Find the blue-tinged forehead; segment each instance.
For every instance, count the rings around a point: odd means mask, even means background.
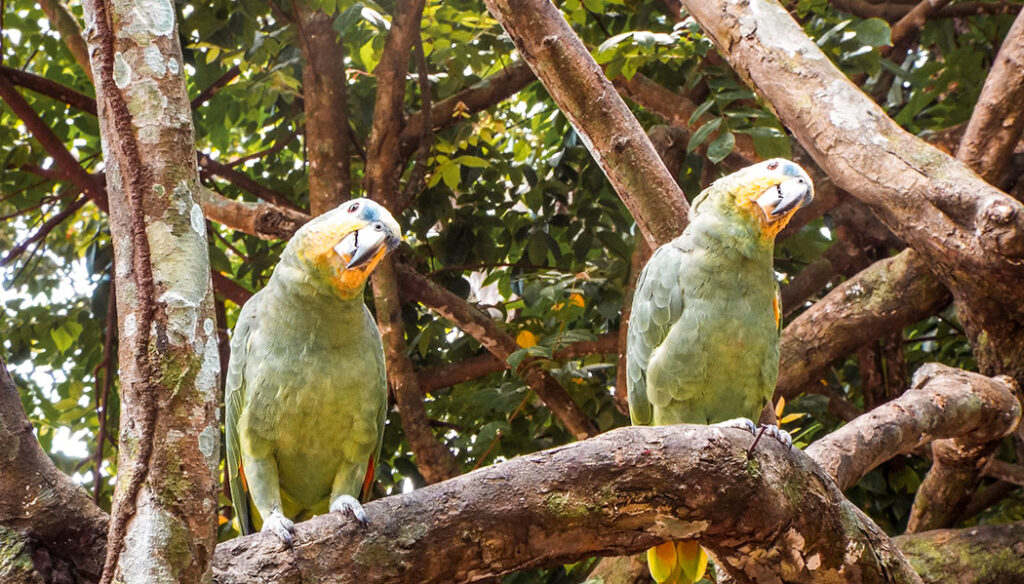
[[[783,171],[784,175],[796,178],[802,178],[804,174],[803,170],[797,165],[790,162],[783,163]]]

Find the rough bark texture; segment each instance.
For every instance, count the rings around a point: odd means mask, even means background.
[[[62,572],[93,581],[100,577],[106,544],[107,515],[94,505],[88,494],[65,474],[56,468],[42,449],[23,410],[18,391],[4,364],[0,358],[0,551],[0,582],[28,581],[33,572],[45,573],[44,567],[39,565],[44,559],[52,565],[63,563],[71,564],[74,568]],[[30,563],[19,567],[19,562],[13,561],[23,550]]]
[[[780,372],[775,395],[790,399],[821,378],[826,367],[837,358],[845,356],[890,330],[897,330],[933,314],[948,303],[950,295],[918,258],[917,252],[908,249],[893,257],[877,262],[835,288],[786,327],[780,345]]]
[[[683,194],[662,163],[642,128],[585,47],[558,10],[547,0],[485,0],[488,9],[503,26],[526,61],[571,123],[633,216],[649,244],[654,248],[676,237],[684,228],[688,206]]]
[[[1024,16],[1018,15],[1002,46],[996,63],[988,75],[976,108],[960,142],[957,157],[990,181],[999,181],[1004,177],[1012,149],[1019,141],[1024,130],[1024,116],[1019,108],[1007,110],[1006,103],[1019,104],[1019,99],[1024,97],[1024,69],[1020,66],[1024,60]],[[970,444],[941,440],[933,445],[933,465],[916,494],[907,531],[915,532],[952,526],[963,513],[980,484],[981,472],[998,444]],[[1015,376],[1019,384],[1024,382],[1019,372],[1024,351],[1024,322],[1009,320],[998,324],[999,328],[977,330],[979,323],[994,322],[1002,317],[1011,318],[989,298],[966,299],[954,288],[958,303],[958,314],[965,326],[981,371],[987,374],[1005,372]],[[1017,334],[1017,339],[1002,338],[1008,334]]]
[[[420,302],[457,326],[472,337],[503,362],[507,362],[508,357],[520,348],[513,338],[507,333],[491,318],[454,294],[435,284],[407,266],[397,265],[396,270],[402,291],[410,295],[410,299]],[[577,405],[556,380],[544,370],[530,366],[531,360],[527,359],[521,365],[519,371],[526,382],[554,414],[578,440],[598,433],[596,426]]]
[[[49,20],[52,28],[58,31],[62,40],[69,50],[76,61],[90,81],[93,81],[93,74],[89,58],[88,49],[80,27],[76,19],[61,0],[40,0],[39,5]]]
[[[304,0],[299,0],[296,4],[298,11],[299,44],[304,58],[302,89],[306,120],[307,153],[309,165],[309,194],[310,214],[315,217],[337,206],[349,198],[351,186],[347,105],[347,83],[343,47],[333,26],[333,18],[321,10],[312,10]]]
[[[199,198],[205,217],[239,231],[265,239],[290,239],[297,229],[310,220],[310,216],[303,213],[286,208],[279,207],[270,203],[249,203],[226,198],[204,187],[200,189]]]
[[[1010,357],[1024,354],[1024,307],[1019,301],[1019,291],[1024,285],[1024,206],[975,175],[967,167],[898,127],[876,104],[839,71],[780,5],[764,0],[686,0],[685,4],[740,76],[774,107],[778,116],[837,185],[871,206],[886,225],[921,254],[930,268],[952,291],[981,368],[987,374],[1007,373],[1024,381],[1024,361]]]
[[[834,477],[840,489],[844,490],[855,484],[869,471],[898,454],[906,454],[924,444],[940,438],[959,437],[964,444],[983,444],[1010,434],[1016,427],[1021,415],[1021,408],[1013,381],[1006,376],[991,378],[931,362],[917,370],[911,388],[900,397],[871,411],[809,446],[805,452],[819,463],[825,472]]]
[[[944,529],[924,532],[919,534],[899,536],[893,539],[926,584],[1019,584],[1024,576],[1024,523],[1019,522],[1003,525],[978,526],[959,530]]]
[[[1024,100],[1024,12],[1018,16],[1003,42],[994,64],[991,69],[957,152],[957,158],[970,167],[976,169],[983,178],[995,185],[1004,184],[1004,176],[1009,168],[1014,148],[1018,145],[1024,128],[1024,111],[1020,108]]]
[[[85,4],[88,40],[95,78],[110,209],[110,229],[114,247],[122,395],[118,482],[114,498],[104,582],[116,577],[126,582],[201,581],[208,577],[215,543],[220,429],[217,421],[219,364],[204,217],[198,202],[199,183],[189,102],[182,75],[182,61],[173,6],[170,2],[150,4],[145,15],[132,2],[92,0]]]
[[[619,429],[579,443],[518,458],[406,494],[375,501],[366,506],[371,525],[366,530],[337,513],[297,525],[295,550],[284,550],[274,538],[261,533],[222,544],[216,559],[215,582],[473,582],[526,568],[559,565],[585,556],[634,553],[668,539],[698,538],[738,581],[813,582],[921,582],[881,530],[842,497],[832,480],[800,451],[787,449],[773,440],[761,443],[753,460],[746,458],[752,435],[742,430],[683,425],[670,427],[635,427]]]

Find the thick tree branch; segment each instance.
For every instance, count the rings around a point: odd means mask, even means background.
[[[381,59],[374,71],[377,82],[377,91],[374,104],[374,119],[366,150],[367,164],[364,179],[364,188],[370,197],[390,207],[394,207],[399,193],[398,185],[402,159],[400,144],[400,136],[404,126],[404,115],[405,81],[413,43],[417,41],[420,33],[420,20],[424,7],[424,0],[412,0],[396,5],[396,12],[386,39]],[[421,129],[417,125],[416,133]]]
[[[78,22],[61,0],[42,0],[38,3],[54,29],[58,31],[62,40],[83,72],[92,83],[93,73],[90,62],[87,45]]]
[[[752,0],[748,3],[688,0],[684,2],[742,78],[775,107],[776,113],[837,185],[871,206],[886,225],[921,254],[931,269],[953,292],[980,364],[986,374],[1004,371],[1024,380],[1024,365],[1003,357],[1021,353],[1024,343],[1024,309],[1019,302],[1019,291],[1024,284],[1024,206],[973,174],[967,167],[901,129],[879,106],[855,87],[803,32],[798,24],[778,4],[765,0]]]
[[[921,582],[877,526],[844,499],[834,483],[804,454],[771,441],[763,442],[752,461],[745,456],[752,436],[741,430],[686,426],[621,428],[572,445],[524,456],[406,494],[373,502],[366,506],[371,526],[365,531],[340,514],[325,515],[298,525],[295,550],[284,550],[274,538],[261,533],[222,544],[216,557],[216,583],[327,579],[332,582],[474,582],[518,570],[557,565],[589,556],[635,553],[667,539],[696,538],[713,552],[725,569],[742,581],[819,582],[829,575],[838,581],[879,582]]]
[[[474,338],[486,349],[503,362],[507,362],[508,357],[520,348],[514,339],[485,314],[461,298],[437,285],[409,267],[399,264],[396,269],[401,289],[412,300],[420,302]],[[526,382],[554,414],[578,440],[597,434],[597,428],[553,377],[544,370],[530,366],[533,360],[526,360],[520,367],[520,373]]]
[[[101,208],[105,210],[107,206],[107,197],[100,180],[86,171],[65,146],[48,125],[34,110],[15,88],[5,71],[0,70],[0,97],[22,121],[33,136],[54,160],[57,172],[62,179],[74,185],[83,192]]]
[[[1005,175],[1010,165],[1014,148],[1019,144],[1024,130],[1024,112],[1020,109],[1024,99],[1024,13],[1018,15],[1003,42],[995,62],[990,70],[957,152],[958,159],[978,172],[984,179],[995,185],[1005,185]]]
[[[54,556],[73,564],[81,575],[94,581],[98,579],[102,570],[106,544],[107,516],[92,501],[86,492],[53,464],[41,447],[23,410],[18,391],[4,364],[0,358],[0,454],[0,522],[0,526],[18,531],[39,542]],[[6,579],[7,568],[0,566],[0,579]]]
[[[522,57],[530,66],[579,134],[634,218],[649,244],[654,248],[676,237],[685,226],[688,206],[683,194],[658,157],[646,134],[561,13],[547,0],[486,0],[487,8],[503,26],[515,43]]]
[[[861,346],[892,330],[897,330],[934,314],[949,302],[949,294],[924,265],[915,251],[908,249],[893,257],[881,260],[836,287],[797,318],[784,329],[780,346],[780,372],[775,395],[793,399],[809,385],[821,379],[826,367],[834,360],[849,354]]]
[[[199,201],[207,218],[239,231],[265,239],[289,239],[297,229],[310,220],[309,215],[286,208],[279,207],[270,203],[248,203],[226,198],[205,187],[199,192]]]
[[[306,116],[305,130],[309,167],[309,191],[310,213],[315,217],[336,207],[350,197],[352,183],[350,161],[347,80],[343,45],[333,27],[333,17],[303,0],[293,2],[297,15],[299,42],[304,62],[302,77],[303,102]]]
[[[1019,106],[1019,99],[1024,98],[1024,47],[1024,13],[1020,13],[1009,32],[979,97],[978,105],[966,129],[957,153],[958,159],[973,166],[977,172],[992,182],[1003,178],[1013,146],[1019,142],[1024,128],[1024,115]],[[952,526],[962,514],[980,484],[984,467],[999,444],[995,441],[989,444],[966,443],[959,440],[943,440],[932,445],[933,465],[916,493],[907,529],[910,533]],[[981,371],[991,374],[1005,371],[1015,376],[1019,383],[1024,383],[1024,368],[1019,358],[1024,352],[1024,318],[1015,319],[1013,312],[1020,304],[1006,308],[985,297],[971,298],[954,288],[958,304],[958,315],[968,331]],[[979,153],[980,142],[992,139],[992,148]],[[1009,110],[998,102],[1010,99],[1017,107]]]
[[[920,368],[915,375],[912,387],[900,397],[876,408],[809,446],[805,452],[819,463],[825,472],[834,477],[841,491],[851,487],[873,468],[897,455],[909,453],[920,446],[937,439],[959,437],[967,444],[981,444],[1002,438],[1013,431],[1020,419],[1021,407],[1012,379],[1004,376],[991,378],[931,362]]]
[[[1024,522],[1009,523],[1011,524],[976,526],[960,530],[948,529],[933,530],[911,535],[902,535],[893,539],[926,584],[1019,584],[1024,576]]]
[[[226,164],[220,162],[203,153],[197,153],[200,170],[200,176],[205,180],[209,180],[214,176],[218,176],[226,180],[231,184],[279,207],[299,212],[303,212],[298,206],[283,195],[254,180],[244,173]]]

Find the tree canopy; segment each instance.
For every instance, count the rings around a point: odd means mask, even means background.
[[[686,515],[679,485],[659,499],[658,481],[687,474],[669,455],[691,452],[668,435],[657,468],[630,476],[632,463],[605,468],[597,444],[612,450],[655,436],[621,431],[586,440],[629,424],[621,357],[633,286],[649,252],[685,227],[688,202],[717,177],[767,157],[795,158],[813,175],[818,198],[778,238],[775,263],[785,314],[776,414],[808,456],[771,450],[763,476],[747,483],[777,502],[786,472],[801,474],[835,513],[879,531],[856,544],[879,550],[877,581],[929,581],[980,573],[990,556],[978,551],[965,572],[936,568],[935,548],[961,537],[976,550],[995,550],[1021,531],[1022,443],[1011,434],[1021,414],[1015,389],[1024,381],[1024,148],[1024,20],[1015,1],[877,3],[842,0],[731,3],[696,0],[506,0],[117,2],[3,3],[0,61],[0,261],[0,349],[42,452],[93,499],[61,498],[64,520],[87,516],[88,543],[61,552],[28,503],[0,507],[0,536],[53,557],[51,567],[6,572],[26,582],[66,572],[96,582],[101,567],[81,559],[105,548],[106,512],[121,556],[110,559],[130,582],[138,528],[172,497],[193,502],[180,513],[195,571],[228,582],[257,577],[250,566],[213,558],[213,544],[235,537],[222,467],[200,472],[220,446],[200,438],[196,452],[178,450],[173,436],[206,436],[217,424],[216,366],[226,364],[228,338],[241,304],[265,285],[289,236],[307,220],[355,196],[370,196],[390,208],[405,230],[405,243],[380,269],[366,295],[385,339],[392,402],[373,494],[391,514],[451,504],[454,491],[494,498],[479,485],[536,464],[539,484],[560,496],[526,500],[522,515],[498,500],[461,524],[467,530],[509,516],[557,532],[605,536],[529,548],[530,532],[500,525],[492,556],[428,567],[436,581],[468,581],[498,575],[508,582],[636,581],[636,567],[593,558],[635,552],[678,531],[658,505],[696,522],[713,515]],[[774,538],[785,517],[758,518],[737,503],[713,520],[732,529],[697,531],[732,577],[759,579],[729,535],[778,551],[800,547]],[[550,469],[583,461],[616,486],[593,500],[557,480]],[[411,542],[403,556],[379,550],[377,581],[408,579],[427,567]],[[308,529],[326,534],[296,562],[315,563],[319,544],[360,541],[359,533],[326,520]],[[45,462],[33,458],[32,467],[0,465],[0,500]],[[1016,581],[1024,571],[1020,555],[999,560],[1009,575],[960,581]],[[0,406],[0,447],[15,433],[19,413]],[[240,553],[270,553],[256,536],[227,544]],[[455,528],[423,519],[412,542]],[[783,581],[806,581],[808,555],[801,566],[775,573]],[[902,441],[884,442],[884,423],[904,429]],[[644,508],[625,518],[606,509],[630,503]],[[924,395],[941,395],[942,407],[926,409]],[[181,487],[172,468],[180,463],[190,487]],[[574,450],[535,453],[583,440]],[[508,478],[527,492],[531,478]]]

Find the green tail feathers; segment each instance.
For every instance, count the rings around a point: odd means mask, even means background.
[[[653,578],[658,584],[693,584],[702,579],[706,571],[708,559],[705,552],[695,540],[668,542],[647,550],[648,567]]]

